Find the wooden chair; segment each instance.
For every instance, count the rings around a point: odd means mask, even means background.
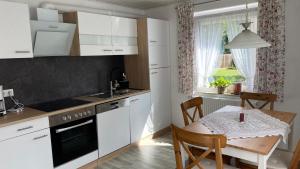
[[[186,126],[190,124],[190,120],[192,124],[194,122],[198,119],[203,117],[203,112],[201,107],[203,103],[203,99],[201,97],[197,97],[182,103],[181,104],[181,108],[183,115],[183,117],[185,125]],[[190,115],[189,110],[190,109],[191,109],[194,108],[194,110],[192,116]],[[197,116],[198,113],[198,118]]]
[[[196,121],[204,116],[202,111],[203,99],[200,97],[196,97],[192,99],[185,102],[181,103],[181,108],[185,125],[186,126]],[[190,147],[190,151],[194,154],[199,155],[197,154],[202,154],[204,151],[201,149],[194,147]],[[230,156],[223,155],[223,162],[227,164],[230,164],[231,158]],[[211,153],[207,158],[215,160],[215,156],[214,153]],[[189,110],[192,109],[193,114],[191,115],[190,116]]]
[[[172,125],[172,130],[174,150],[175,154],[176,162],[176,169],[183,169],[184,167],[183,167],[181,147],[181,145],[189,157],[192,161],[187,167],[186,165],[185,169],[224,169],[222,168],[231,169],[235,169],[235,168],[225,164],[223,164],[222,157],[222,153],[221,148],[225,147],[227,142],[227,138],[226,137],[222,135],[204,134],[195,133],[184,130]],[[196,156],[190,151],[189,146],[194,146],[207,148],[207,149],[204,153],[199,156]],[[209,155],[213,150],[215,151],[215,155],[216,161],[207,159],[205,157]]]
[[[293,153],[281,150],[275,150],[273,154],[270,157],[267,162],[267,168],[270,169],[300,169],[300,141],[299,139],[295,152]],[[242,169],[257,169],[257,165],[251,162],[241,160],[239,167]]]
[[[270,110],[274,110],[274,103],[277,99],[277,95],[273,94],[258,93],[242,92],[241,91],[240,97],[242,101],[241,103],[241,107],[245,107],[245,103],[247,102],[251,108],[256,108],[261,109],[265,108],[269,103],[270,105]],[[249,100],[265,101],[265,103],[258,107],[254,106],[253,103]]]

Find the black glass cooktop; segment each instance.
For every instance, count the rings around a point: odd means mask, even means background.
[[[30,107],[39,110],[47,112],[51,112],[55,111],[72,107],[83,105],[91,102],[87,101],[74,99],[71,99],[67,98],[69,99],[64,99],[53,101],[41,103],[33,105],[28,106]]]

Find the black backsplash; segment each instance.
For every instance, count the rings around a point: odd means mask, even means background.
[[[51,57],[28,59],[10,59],[0,60],[0,85],[4,85],[4,89],[13,88],[15,96],[21,102],[26,105],[72,97],[80,96],[108,90],[111,75],[110,73],[113,68],[120,67],[119,71],[114,71],[113,77],[114,79],[119,78],[124,70],[124,56],[99,56],[95,57]]]

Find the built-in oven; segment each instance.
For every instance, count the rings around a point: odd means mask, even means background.
[[[80,163],[85,164],[92,161],[98,159],[98,154],[97,125],[94,106],[87,108],[52,116],[49,117],[50,124],[53,158],[54,167],[59,169],[59,166],[63,165],[65,166],[61,168],[76,168],[80,166]],[[85,160],[90,160],[88,161],[83,161],[79,158],[89,155],[89,156],[82,159]],[[77,161],[73,164],[70,164],[75,161],[73,160]],[[91,153],[94,154],[91,157]],[[73,166],[76,164],[78,166]],[[69,167],[66,166],[69,165]]]

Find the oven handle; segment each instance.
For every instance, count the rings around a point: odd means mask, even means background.
[[[90,120],[86,122],[80,124],[65,128],[59,129],[56,130],[56,133],[60,133],[66,131],[76,128],[86,125],[93,123],[93,119],[91,120]]]

